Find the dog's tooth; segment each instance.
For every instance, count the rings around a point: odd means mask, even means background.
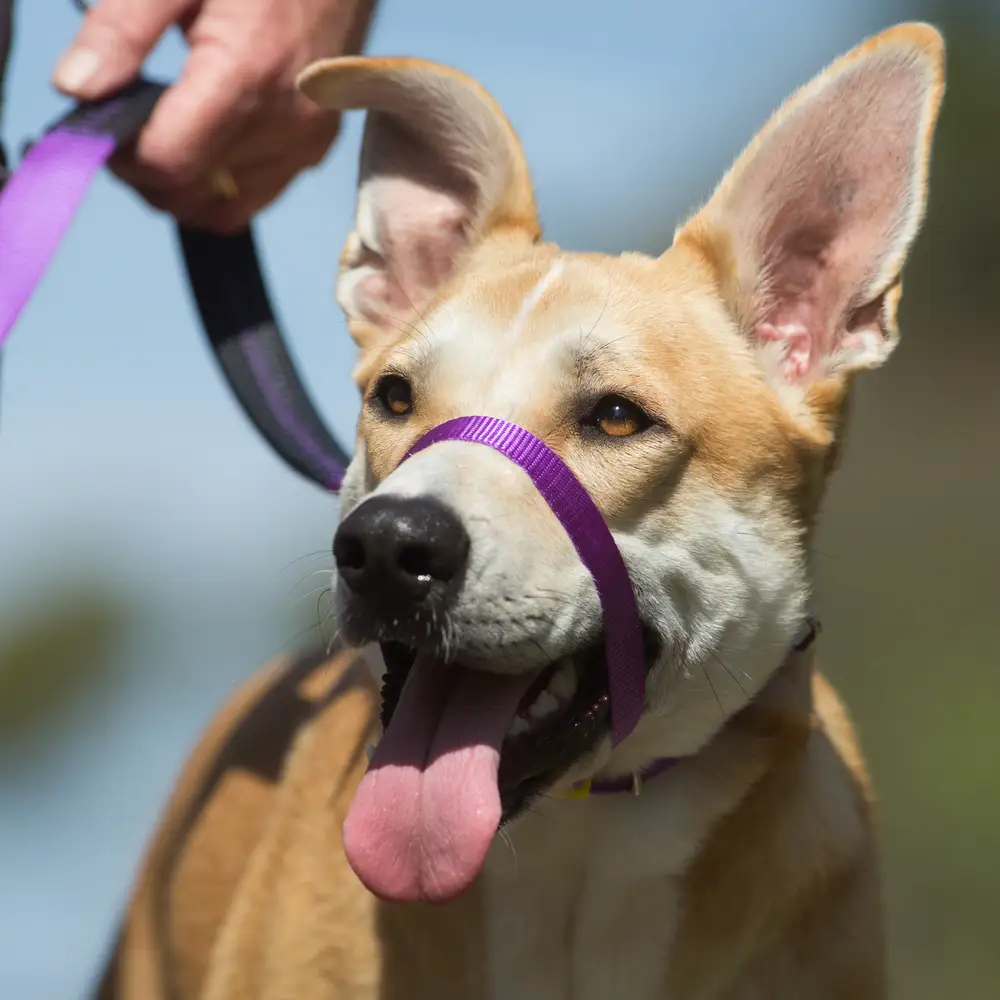
[[[371,743],[367,743],[365,749],[367,758],[370,763],[371,760],[375,750],[375,746]]]
[[[529,714],[532,718],[538,719],[550,714],[558,709],[559,704],[555,696],[547,690],[544,690],[530,707]]]
[[[514,737],[521,735],[529,730],[529,722],[520,715],[515,715],[510,724],[507,731],[507,735]]]
[[[568,700],[576,693],[576,676],[571,664],[567,664],[561,667],[553,676],[547,688],[557,699]]]

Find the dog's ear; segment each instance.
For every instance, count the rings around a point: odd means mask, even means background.
[[[742,330],[761,351],[761,361],[779,383],[805,388],[821,379],[880,365],[898,341],[896,317],[902,267],[923,218],[931,142],[943,90],[944,41],[933,27],[907,23],[881,33],[842,57],[787,101],[741,155],[702,210],[676,232],[675,243],[692,245],[712,263],[725,304]]]
[[[541,234],[530,179],[519,141],[498,105],[481,86],[457,71],[418,59],[347,57],[320,61],[305,69],[297,81],[302,93],[329,110],[367,110],[361,156],[356,225],[342,253],[337,293],[356,341],[366,349],[398,336],[444,285],[467,252],[487,235],[502,229],[535,241]]]

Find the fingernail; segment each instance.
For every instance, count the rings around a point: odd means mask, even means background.
[[[70,49],[58,63],[53,76],[53,82],[59,90],[72,94],[83,88],[98,68],[100,63],[100,56],[95,52],[88,49]]]

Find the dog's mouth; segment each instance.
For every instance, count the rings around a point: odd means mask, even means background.
[[[465,890],[476,878],[500,824],[513,818],[595,747],[609,729],[610,709],[603,641],[598,641],[531,674],[505,675],[444,663],[432,655],[392,641],[381,644],[385,666],[381,705],[384,734],[357,793],[344,826],[344,849],[358,877],[377,895],[394,900],[448,900]],[[644,634],[647,668],[656,660],[658,643],[652,632]]]
[[[610,706],[603,638],[577,652],[552,662],[535,675],[519,700],[508,722],[500,748],[498,781],[502,810],[502,823],[515,818],[535,796],[549,787],[583,756],[592,750],[609,728]],[[386,668],[381,693],[381,719],[384,730],[389,728],[405,683],[418,655],[416,648],[387,641],[381,647]],[[658,644],[652,631],[645,631],[644,642],[647,666],[656,660]],[[456,664],[451,670],[462,671],[466,669]]]

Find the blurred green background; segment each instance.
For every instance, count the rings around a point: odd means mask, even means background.
[[[941,118],[926,225],[906,275],[900,315],[904,340],[891,365],[861,380],[844,464],[829,500],[817,558],[826,661],[854,710],[881,799],[898,998],[1000,997],[1000,716],[1000,390],[1000,25],[994,9],[948,1],[928,8],[928,18],[944,28],[949,44],[948,90]]]
[[[857,23],[867,32],[899,19],[921,17],[943,27],[949,46],[948,89],[936,144],[928,219],[904,281],[902,345],[884,371],[860,378],[845,460],[833,484],[817,546],[818,608],[825,627],[820,656],[853,710],[880,795],[896,996],[907,1000],[1000,998],[1000,663],[1000,530],[1000,54],[998,5],[949,0],[936,4],[874,2]],[[50,890],[49,915],[77,900],[84,913],[93,893],[81,879],[92,865],[101,874],[101,900],[74,969],[93,969],[163,791],[192,738],[227,690],[273,651],[318,637],[322,580],[307,574],[324,569],[333,516],[315,500],[303,526],[283,517],[280,493],[244,541],[267,552],[270,580],[228,594],[221,620],[199,618],[199,564],[190,562],[182,603],[166,601],[153,555],[146,578],[117,574],[106,547],[49,538],[32,567],[5,557],[6,590],[0,594],[0,800],[11,809],[39,808],[83,787],[109,825],[132,831],[103,857],[78,849],[69,876]],[[773,74],[734,111],[721,117],[705,146],[689,154],[656,213],[618,191],[614,209],[602,215],[602,191],[562,206],[562,242],[591,249],[663,249],[677,220],[704,197],[738,149],[784,94],[862,36],[845,20],[835,48],[793,58],[778,47],[763,57],[789,61],[789,73]],[[148,738],[144,757],[114,779],[138,790],[155,773],[147,798],[103,785],[100,764],[127,753],[129,729],[116,728],[111,706],[142,703],[150,710],[131,731],[146,730],[165,714],[175,719],[159,753]],[[16,976],[13,951],[0,960],[0,995],[16,1000],[68,995],[40,961]],[[26,897],[44,882],[45,857],[11,840],[0,851]],[[73,728],[109,737],[76,785],[57,785],[55,775],[74,774],[74,745],[59,742]],[[75,850],[67,809],[54,812],[52,854]],[[249,435],[214,386],[235,435]],[[380,27],[389,36],[400,4],[388,4]],[[15,415],[0,430],[0,453],[19,425]],[[641,172],[656,173],[655,150],[642,150]],[[157,636],[186,634],[185,646],[157,645]],[[592,65],[600,38],[568,72]],[[7,924],[21,924],[7,882]],[[327,294],[333,253],[320,262]],[[199,637],[212,631],[214,644],[199,656]],[[709,50],[700,56],[705,74],[716,70]],[[544,44],[523,56],[545,60]],[[332,249],[346,230],[330,233]],[[481,76],[472,56],[464,66]],[[486,80],[504,101],[503,86]]]

